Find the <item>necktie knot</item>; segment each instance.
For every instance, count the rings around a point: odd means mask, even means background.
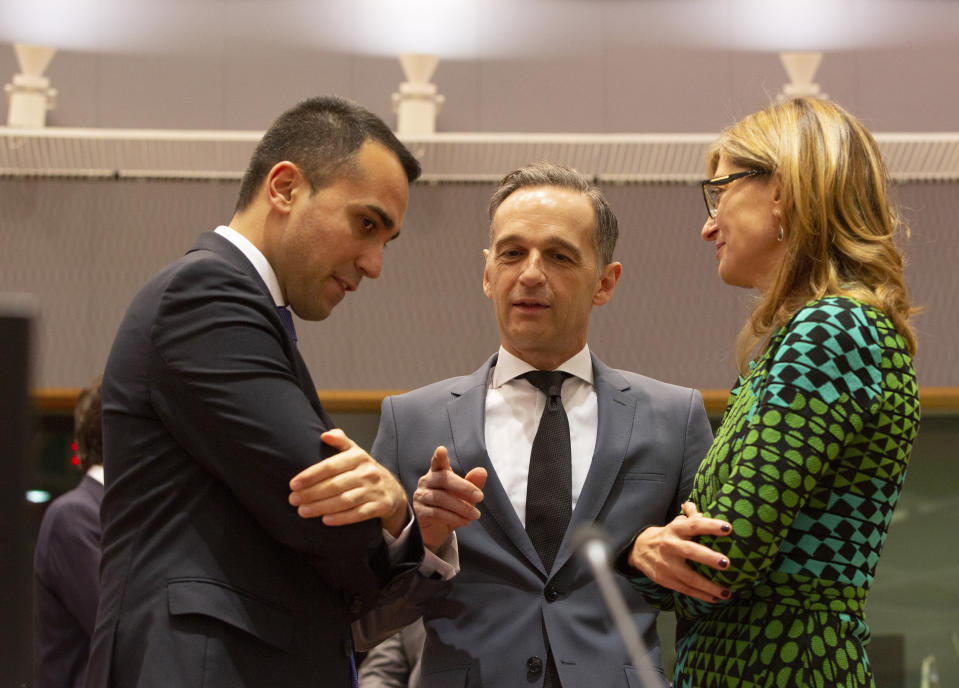
[[[527,372],[522,376],[546,395],[549,400],[556,397],[561,397],[562,386],[565,379],[571,376],[569,373],[561,371],[543,371],[538,370]]]
[[[286,306],[277,306],[277,312],[286,330],[290,336],[294,344],[298,343],[291,312]]]

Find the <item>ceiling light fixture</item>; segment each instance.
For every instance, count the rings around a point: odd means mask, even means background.
[[[806,96],[822,98],[829,98],[826,94],[821,91],[819,84],[812,82],[823,57],[823,52],[784,52],[779,54],[783,66],[791,82],[784,85],[782,91],[778,96],[779,100]]]
[[[429,82],[438,65],[439,56],[431,54],[406,53],[398,56],[406,81],[399,83],[399,91],[392,94],[393,111],[397,114],[397,134],[402,135],[420,135],[436,133],[436,118],[445,98],[437,93],[437,85]]]
[[[55,48],[34,45],[14,44],[14,50],[21,73],[15,74],[11,83],[4,85],[9,99],[9,106],[7,123],[9,127],[30,128],[41,128],[45,126],[46,111],[54,108],[57,93],[56,89],[50,87],[50,79],[42,75],[56,52]]]

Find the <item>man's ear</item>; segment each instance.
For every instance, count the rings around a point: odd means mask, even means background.
[[[605,266],[600,275],[592,301],[594,305],[603,305],[609,301],[612,297],[622,271],[622,266],[620,262],[614,261]]]
[[[485,261],[483,275],[483,290],[485,295],[491,298],[491,287],[488,274],[489,258],[489,250],[484,248],[483,253]]]
[[[295,189],[305,181],[299,169],[294,163],[287,161],[282,161],[275,164],[267,174],[265,182],[267,197],[272,207],[280,212],[287,213],[292,208]]]

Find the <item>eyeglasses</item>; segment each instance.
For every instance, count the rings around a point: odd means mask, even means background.
[[[725,176],[702,181],[702,187],[705,201],[709,217],[715,218],[717,214],[719,198],[721,187],[726,185],[738,179],[765,174],[765,171],[757,169],[752,169],[731,174]]]

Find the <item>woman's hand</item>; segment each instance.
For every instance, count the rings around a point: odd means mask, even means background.
[[[731,525],[723,521],[703,517],[692,502],[685,502],[683,506],[683,515],[679,515],[664,527],[650,527],[641,532],[634,542],[628,561],[631,566],[640,571],[655,583],[688,596],[712,603],[718,602],[730,596],[730,591],[695,572],[687,562],[696,562],[721,570],[728,568],[729,562],[725,556],[691,540],[698,535],[728,535],[731,531]]]

